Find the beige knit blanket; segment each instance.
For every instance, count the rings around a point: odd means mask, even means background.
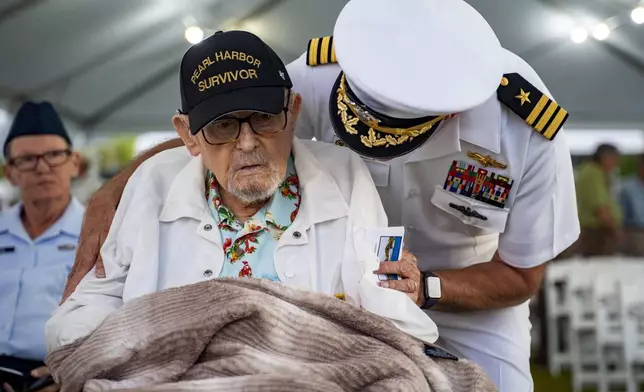
[[[129,302],[112,314],[88,337],[53,352],[45,359],[54,376],[62,385],[62,391],[257,391],[295,392],[384,391],[471,392],[496,391],[491,382],[478,366],[463,359],[457,361],[427,356],[424,350],[424,344],[400,331],[390,322],[332,297],[296,289],[274,282],[252,279],[217,279],[152,294]]]

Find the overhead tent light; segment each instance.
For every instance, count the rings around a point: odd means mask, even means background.
[[[644,24],[644,6],[638,6],[638,7],[634,9],[631,13],[631,17],[633,21],[637,24]]]
[[[593,28],[592,33],[594,38],[600,41],[602,41],[608,38],[610,34],[611,30],[609,26],[605,23],[600,23]]]
[[[580,44],[586,41],[588,37],[588,32],[586,28],[582,27],[575,27],[571,32],[570,39],[575,43]]]
[[[200,27],[196,26],[190,26],[186,28],[185,32],[185,36],[186,40],[192,44],[196,44],[202,41],[204,37],[204,32]]]

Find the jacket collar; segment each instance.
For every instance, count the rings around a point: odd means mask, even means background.
[[[62,216],[40,236],[35,241],[40,241],[55,237],[63,233],[79,238],[81,229],[84,210],[84,206],[73,196],[70,202]],[[4,218],[0,220],[0,233],[8,232],[29,242],[33,242],[27,233],[20,216],[23,208],[23,204],[19,203],[9,209],[4,214]]]
[[[442,124],[433,136],[422,146],[409,156],[406,162],[413,162],[447,156],[461,151],[461,141],[467,142],[487,150],[496,154],[500,153],[500,144],[502,120],[501,106],[495,95],[486,102],[475,108],[464,112]]]
[[[299,178],[302,203],[294,224],[304,230],[314,224],[343,217],[348,215],[349,207],[343,195],[334,179],[302,142],[294,137],[293,144],[293,152],[295,169]],[[205,169],[201,156],[192,158],[177,175],[171,185],[159,218],[163,222],[170,222],[185,217],[196,219],[201,219],[208,207],[205,195]]]

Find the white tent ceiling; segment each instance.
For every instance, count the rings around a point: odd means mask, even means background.
[[[189,46],[184,37],[186,25],[195,24],[209,30],[240,28],[255,32],[267,41],[287,63],[305,50],[309,38],[332,33],[335,18],[347,1],[339,0],[0,0],[0,99],[11,112],[26,98],[52,100],[73,127],[94,136],[118,132],[170,129],[169,118],[179,105],[178,65],[183,53]],[[631,23],[627,16],[639,0],[468,0],[488,19],[504,46],[525,58],[540,74],[559,102],[571,112],[570,124],[579,126],[644,129],[644,26]],[[623,22],[604,43],[591,39],[579,46],[569,39],[571,23],[591,23],[617,16]],[[396,0],[404,7],[404,0]]]

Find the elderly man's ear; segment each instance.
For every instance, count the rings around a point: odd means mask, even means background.
[[[189,128],[189,121],[188,116],[180,114],[175,114],[172,119],[173,125],[177,133],[192,156],[198,156],[200,152],[199,144],[197,142],[197,135],[192,135]]]

